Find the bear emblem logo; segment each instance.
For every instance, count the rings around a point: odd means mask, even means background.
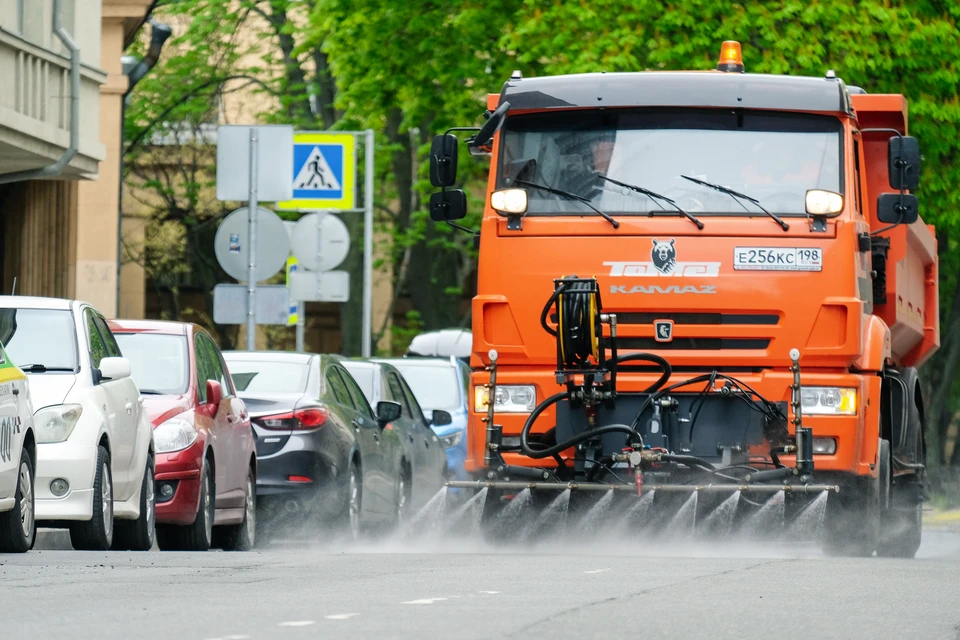
[[[651,254],[652,261],[656,269],[665,275],[670,275],[674,270],[676,266],[676,257],[675,240],[671,239],[667,242],[654,239]]]

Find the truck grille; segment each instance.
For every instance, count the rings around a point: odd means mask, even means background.
[[[765,349],[769,346],[770,339],[764,338],[676,338],[667,342],[661,342],[651,338],[638,338],[620,337],[618,341],[618,348],[622,350],[694,350]]]

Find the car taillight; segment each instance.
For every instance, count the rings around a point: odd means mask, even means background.
[[[324,407],[315,407],[311,408],[298,409],[293,412],[293,417],[303,426],[299,428],[306,428],[311,429],[321,427],[326,421],[329,415],[328,410]]]
[[[309,430],[321,427],[327,420],[329,413],[326,407],[320,406],[318,407],[301,408],[287,413],[263,416],[253,420],[265,429],[274,430]]]

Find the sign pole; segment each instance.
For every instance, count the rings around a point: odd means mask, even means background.
[[[371,357],[372,326],[372,275],[373,253],[373,200],[374,170],[374,132],[369,128],[366,132],[365,159],[364,220],[363,296],[362,325],[362,357]]]
[[[297,307],[296,340],[296,351],[299,353],[304,353],[305,349],[305,303],[301,301],[297,303]]]
[[[247,350],[252,351],[256,350],[256,329],[255,304],[257,279],[256,274],[256,220],[258,209],[258,196],[257,192],[258,172],[258,144],[257,131],[256,127],[251,127],[249,144],[250,152],[249,181],[248,216],[248,294],[247,329]]]

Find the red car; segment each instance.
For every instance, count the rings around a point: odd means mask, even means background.
[[[247,410],[242,400],[237,397],[233,381],[218,347],[208,333],[196,324],[158,321],[115,320],[108,323],[124,357],[130,360],[132,372],[153,425],[156,454],[155,480],[157,543],[162,550],[205,550],[215,547],[231,550],[248,550],[255,544],[256,482],[257,464],[254,437]]]

